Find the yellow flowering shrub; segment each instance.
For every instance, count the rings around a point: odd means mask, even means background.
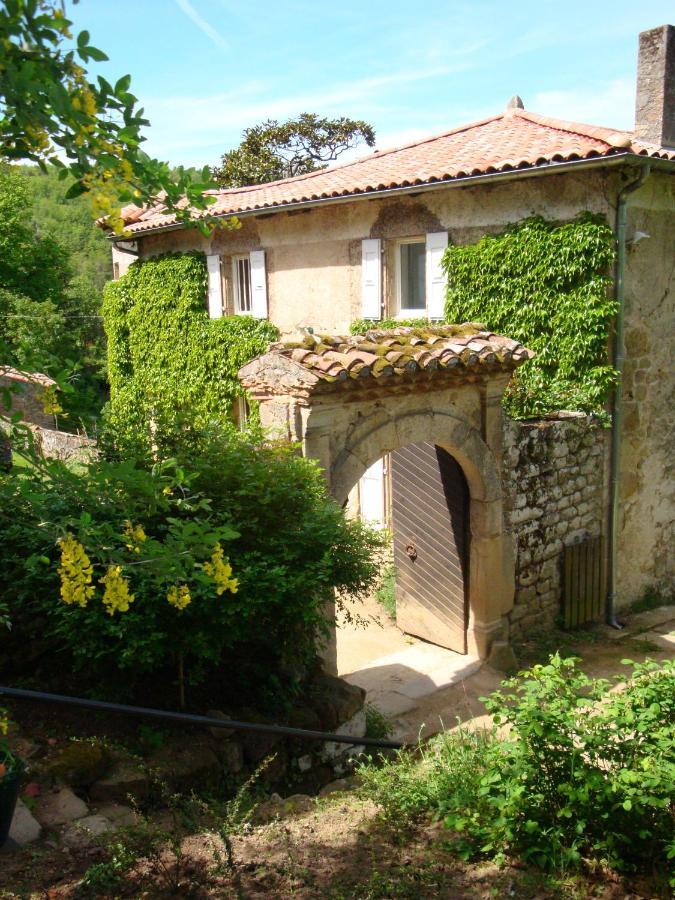
[[[105,606],[108,613],[112,616],[116,612],[127,612],[130,604],[134,601],[134,595],[130,593],[128,583],[122,574],[122,568],[118,565],[112,565],[108,567],[105,575],[99,580],[104,586],[104,593],[102,601]]]
[[[238,591],[238,580],[232,578],[232,568],[228,560],[224,558],[224,551],[219,541],[215,546],[210,561],[203,564],[204,571],[208,576],[212,578],[216,585],[216,593],[220,596],[227,590],[234,594]]]
[[[92,581],[93,567],[83,545],[76,540],[72,535],[68,534],[59,541],[61,552],[61,564],[57,570],[61,581],[60,594],[63,601],[67,604],[76,604],[84,608],[93,596],[95,591]]]
[[[137,524],[136,526],[132,525],[131,521],[127,519],[124,525],[124,534],[126,538],[126,545],[128,549],[136,553],[141,553],[141,545],[148,539],[142,526],[143,525]]]
[[[191,601],[191,596],[189,588],[186,584],[170,586],[167,593],[167,600],[171,605],[180,610],[184,609]]]

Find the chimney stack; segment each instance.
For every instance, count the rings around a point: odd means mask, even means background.
[[[635,129],[636,138],[648,143],[670,148],[675,147],[675,28],[671,25],[665,25],[640,33],[637,78]]]

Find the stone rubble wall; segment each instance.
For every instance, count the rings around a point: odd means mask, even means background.
[[[83,462],[88,462],[97,455],[96,443],[94,439],[81,435],[40,427],[33,428],[37,444],[43,456],[49,458],[65,460],[73,459]]]
[[[527,423],[505,419],[503,469],[505,504],[505,524],[513,539],[516,559],[516,589],[514,607],[509,616],[511,638],[518,639],[552,625],[561,612],[563,547],[580,539],[604,533],[607,504],[607,461],[609,449],[609,432],[592,418],[582,414],[562,413],[556,418]]]

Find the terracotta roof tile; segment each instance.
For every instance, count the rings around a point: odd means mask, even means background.
[[[49,376],[42,373],[25,372],[6,365],[0,365],[0,377],[12,381],[38,385],[45,388],[49,387],[56,386],[57,382]]]
[[[250,372],[253,380],[258,381],[268,373],[277,371],[276,362],[286,360],[300,366],[325,386],[350,379],[371,379],[379,380],[421,372],[431,374],[444,370],[467,375],[499,370],[511,371],[534,355],[519,342],[487,331],[484,326],[474,323],[459,325],[443,325],[414,328],[403,327],[389,330],[372,329],[361,335],[350,336],[307,334],[302,343],[272,343],[269,351]],[[247,385],[247,375],[245,366],[242,375]]]
[[[296,203],[367,194],[379,190],[445,182],[462,177],[526,169],[555,162],[590,159],[629,153],[675,160],[675,151],[647,145],[635,140],[632,133],[555,119],[515,108],[497,115],[412,144],[371,154],[358,160],[277,182],[212,192],[217,199],[210,209],[211,214],[227,215],[286,206]],[[132,205],[122,210],[129,232],[138,233],[175,224],[175,217],[164,214],[159,205],[142,210]]]

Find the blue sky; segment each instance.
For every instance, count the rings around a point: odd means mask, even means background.
[[[672,2],[634,2],[522,0],[518,3],[489,0],[414,3],[397,0],[346,0],[329,4],[292,0],[236,2],[232,0],[83,0],[76,6],[67,2],[69,15],[111,59],[99,69],[110,79],[127,73],[151,123],[145,149],[156,157],[188,165],[215,164],[224,151],[238,145],[242,129],[268,118],[284,119],[304,111],[366,119],[376,128],[380,150],[501,111],[512,94],[520,94],[527,108],[540,113],[620,128],[632,128],[638,31],[673,20]]]

